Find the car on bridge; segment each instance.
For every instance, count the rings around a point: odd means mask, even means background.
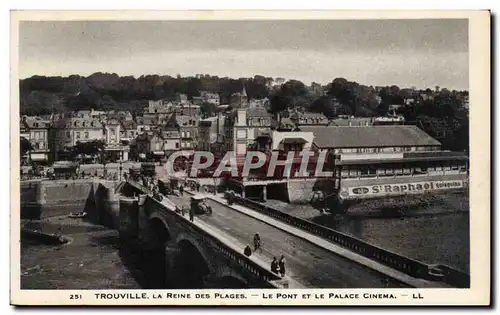
[[[212,207],[207,204],[206,201],[206,197],[202,195],[196,195],[191,197],[191,211],[195,214],[211,214],[212,212]]]

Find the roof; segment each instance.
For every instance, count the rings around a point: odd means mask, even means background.
[[[51,122],[47,120],[43,120],[38,117],[27,117],[25,121],[23,122],[26,129],[27,128],[32,128],[30,129],[37,128],[46,128],[50,127]]]
[[[151,140],[153,136],[147,133],[143,133],[143,134],[138,135],[135,140],[136,142],[139,141],[149,141]]]
[[[199,116],[183,115],[175,115],[174,120],[175,118],[175,120],[179,126],[184,126],[184,123],[186,126],[190,125],[189,122],[190,120],[194,120],[195,121],[200,119],[200,117]]]
[[[269,117],[273,116],[264,108],[256,107],[255,108],[251,108],[247,109],[247,117]]]
[[[279,125],[279,128],[286,129],[295,129],[296,127],[295,123],[289,118],[287,117],[283,118],[282,118]]]
[[[95,118],[92,118],[70,117],[72,118],[67,118],[59,120],[56,123],[56,128],[87,128],[100,129],[103,127],[102,122]]]
[[[122,124],[125,129],[136,129],[137,127],[137,125],[135,121],[133,120],[122,120]]]
[[[356,117],[358,118],[353,118],[345,119],[341,118],[335,119],[330,120],[330,124],[336,126],[349,126],[350,123],[352,127],[353,126],[361,126],[372,125],[373,123],[373,119],[371,118],[360,118]]]
[[[296,113],[298,118],[316,118],[327,119],[327,118],[324,114],[320,113],[312,112],[298,112]]]
[[[416,126],[404,125],[405,126],[395,125],[388,126],[347,127],[327,126],[304,126],[299,128],[302,131],[314,132],[314,143],[320,148],[334,148],[379,147],[408,146],[439,146],[442,144],[430,136]]]

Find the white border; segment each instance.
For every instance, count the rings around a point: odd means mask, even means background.
[[[475,153],[479,156],[477,158],[481,158],[478,154],[482,152],[482,153],[482,159],[483,161],[485,156],[489,155],[488,153],[484,151],[485,147],[489,149],[489,145],[488,141],[489,137],[485,137],[484,136],[480,137],[472,137],[470,138],[476,140],[471,143],[473,150],[472,148],[473,156],[471,158],[473,160],[477,159],[474,157]],[[489,108],[485,112],[481,107],[481,113],[475,112],[479,116],[474,116],[474,110],[471,114],[471,130],[478,130],[485,129],[485,118],[489,117]],[[484,91],[484,84],[486,82],[482,82],[479,80],[471,80],[470,91],[471,89],[471,103],[472,103],[476,104],[476,100],[480,101],[479,100],[481,97],[484,104],[484,95],[475,95],[473,94],[484,94],[484,92],[482,93],[480,91]],[[476,59],[472,58],[478,56],[474,54],[472,47],[474,43],[471,42],[471,70],[470,68],[471,73],[471,77],[476,76],[472,73],[479,69],[477,68],[482,66],[484,70],[485,69],[489,69],[489,65],[483,63],[485,61],[489,62],[489,60],[482,60],[483,64],[481,65],[480,59],[478,63]],[[480,185],[479,181],[474,180],[473,182],[474,186],[477,182],[478,185]],[[480,164],[486,167],[488,167],[488,163],[483,163],[485,164]],[[475,227],[472,220],[471,221],[471,228]],[[12,168],[13,174],[19,174],[13,169]],[[489,242],[484,243],[483,241],[484,246],[488,246]],[[467,303],[466,300],[462,299],[462,303]],[[477,231],[483,231],[486,229],[480,229],[478,230],[474,230]],[[472,261],[471,263],[471,267],[474,267]],[[476,41],[475,39],[471,38],[471,40],[472,41]],[[485,49],[483,47],[482,52],[484,53]],[[488,187],[489,183],[484,182]],[[473,170],[477,169],[473,165]],[[475,176],[471,175],[471,179],[475,178],[473,177]],[[475,280],[473,276],[473,287],[474,285],[474,280]],[[474,202],[472,201],[475,198],[471,198],[471,202]],[[475,139],[480,140],[484,140],[480,142]],[[472,255],[473,257],[477,257],[477,255]],[[475,117],[479,117],[478,121]],[[440,15],[444,12],[439,12]],[[477,62],[477,67],[474,64]],[[479,38],[481,38],[481,34],[480,33]],[[485,85],[489,86],[489,83]],[[2,116],[6,118],[6,115]],[[471,245],[472,243],[472,238],[471,240]],[[16,120],[12,120],[10,121],[14,121]],[[471,247],[471,251],[473,250]],[[391,14],[394,13],[393,11]],[[488,94],[489,96],[489,93],[485,93]],[[13,144],[15,144],[14,141]],[[484,185],[483,188],[485,188]],[[486,219],[488,219],[487,216]],[[484,227],[484,225],[481,226]],[[464,12],[460,13],[461,14]],[[156,12],[155,15],[157,14]],[[488,103],[487,101],[486,104]],[[478,259],[473,259],[476,260]]]

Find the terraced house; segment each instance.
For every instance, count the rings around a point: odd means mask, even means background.
[[[51,122],[47,120],[43,120],[39,117],[33,117],[23,116],[20,126],[20,135],[24,138],[29,141],[31,145],[31,149],[26,155],[25,159],[27,162],[34,163],[47,164],[50,160],[49,137],[49,133],[51,126]]]
[[[99,119],[95,118],[67,117],[64,117],[56,121],[55,121],[51,135],[52,141],[52,146],[54,149],[55,160],[67,160],[69,157],[69,152],[72,146],[73,147],[79,142],[87,142],[95,140],[105,140],[105,129],[103,124]]]

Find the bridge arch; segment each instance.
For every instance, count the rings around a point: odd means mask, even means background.
[[[159,289],[166,288],[167,286],[168,269],[167,244],[171,242],[172,238],[171,231],[164,219],[159,216],[151,216],[147,222],[148,226],[147,231],[148,231],[148,235],[147,239],[148,245],[144,250],[143,255],[143,264],[144,262],[143,270],[145,279],[144,283],[145,289]]]
[[[177,253],[173,261],[173,275],[176,288],[187,289],[204,288],[206,284],[206,280],[212,272],[210,262],[205,254],[196,241],[189,237],[182,236],[177,239],[176,245],[177,249]]]
[[[159,246],[164,245],[168,242],[172,240],[172,235],[171,230],[165,218],[157,213],[153,213],[149,218],[147,222],[148,226],[148,230],[151,231],[151,235],[153,238],[154,244]]]

